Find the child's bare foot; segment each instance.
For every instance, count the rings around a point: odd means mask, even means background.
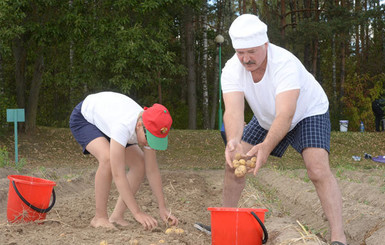
[[[109,222],[119,224],[117,225],[124,226],[128,226],[129,224],[127,221],[122,218],[114,218],[110,217]]]
[[[96,228],[100,227],[110,229],[118,229],[111,223],[110,223],[108,219],[100,218],[98,218],[94,217],[91,221],[90,223],[92,227]]]

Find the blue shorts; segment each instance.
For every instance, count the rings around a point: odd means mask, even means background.
[[[330,153],[330,139],[331,125],[330,123],[329,110],[325,114],[317,115],[305,118],[301,121],[290,131],[288,133],[275,148],[270,154],[277,157],[282,157],[284,153],[290,144],[297,152],[301,153],[306,148],[311,147],[324,149]],[[265,138],[268,132],[268,131],[260,126],[254,115],[250,122],[245,127],[243,134],[242,140],[252,145],[260,144]]]
[[[71,131],[74,137],[78,143],[82,146],[84,155],[85,154],[90,154],[86,149],[86,147],[90,142],[99,137],[105,137],[110,142],[110,138],[101,131],[94,125],[88,122],[84,117],[81,112],[82,102],[80,102],[74,109],[71,114],[69,123]],[[133,144],[127,144],[126,147],[127,147]]]

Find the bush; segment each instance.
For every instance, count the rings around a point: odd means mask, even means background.
[[[360,121],[363,121],[366,129],[370,131],[374,131],[374,116],[371,105],[374,100],[379,97],[384,90],[385,82],[385,73],[382,74],[371,76],[367,74],[359,75],[355,74],[351,76],[348,76],[344,85],[344,95],[341,100],[344,107],[344,119],[349,119],[349,128],[356,129],[355,131],[359,130]]]

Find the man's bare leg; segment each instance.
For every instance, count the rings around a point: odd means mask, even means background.
[[[346,244],[346,237],[344,233],[342,214],[342,199],[340,190],[336,179],[330,169],[329,162],[329,156],[326,150],[319,148],[306,148],[302,154],[307,169],[308,175],[315,187],[325,214],[329,223],[331,234],[331,241],[338,241]]]
[[[109,222],[108,218],[107,207],[108,198],[111,186],[112,178],[111,168],[110,164],[109,155],[109,149],[110,145],[106,138],[102,137],[99,137],[90,142],[87,146],[86,149],[98,160],[99,164],[95,177],[95,215],[91,222],[91,226],[95,227],[95,228],[99,227],[110,228],[114,229],[116,227]]]
[[[126,148],[126,163],[129,168],[129,170],[126,175],[131,189],[134,194],[137,192],[140,186],[144,179],[145,173],[144,156],[142,151],[137,145],[133,145]],[[114,210],[109,219],[110,222],[118,224],[122,226],[127,226],[128,222],[124,218],[124,214],[127,209],[127,207],[119,194],[118,200],[114,209]]]
[[[245,177],[241,177],[241,178],[235,176],[234,171],[226,162],[224,178],[223,195],[223,207],[237,207],[240,199],[241,195],[246,183],[246,179]],[[244,152],[242,153],[244,154],[249,151],[252,147],[252,145],[242,141],[241,143]]]

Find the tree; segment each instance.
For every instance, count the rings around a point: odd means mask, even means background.
[[[202,107],[203,115],[203,128],[205,129],[209,129],[210,125],[209,116],[209,94],[207,80],[207,69],[208,51],[207,32],[208,28],[207,21],[207,4],[206,0],[205,0],[203,4],[202,18],[203,40],[203,48],[202,53],[203,51],[202,62],[202,95],[202,99],[203,109]]]
[[[48,46],[52,45],[57,38],[57,18],[56,11],[61,9],[60,3],[56,4],[56,1],[35,2],[21,1],[9,4],[14,7],[23,11],[22,17],[17,20],[15,24],[19,25],[23,28],[22,32],[14,37],[12,42],[12,46],[15,63],[15,76],[17,100],[17,106],[20,108],[25,108],[26,114],[25,127],[25,131],[29,133],[34,131],[36,126],[36,119],[39,95],[45,68],[44,63],[45,55],[49,53]]]
[[[313,74],[324,88],[330,99],[332,119],[338,121],[339,117],[354,110],[343,111],[352,95],[351,90],[346,94],[345,90],[355,82],[362,83],[383,73],[385,66],[384,5],[377,0],[305,0],[265,1],[227,0],[206,1],[198,0],[152,0],[138,1],[134,0],[56,1],[21,0],[17,1],[3,0],[0,4],[0,99],[0,117],[4,119],[5,109],[11,107],[21,107],[26,109],[26,131],[32,131],[36,125],[67,127],[71,109],[88,94],[104,90],[113,90],[129,95],[144,106],[161,101],[173,112],[174,128],[215,128],[218,104],[218,48],[213,40],[217,34],[224,35],[225,41],[221,47],[223,65],[234,53],[227,30],[234,19],[239,13],[256,13],[268,26],[269,41],[281,44],[295,54]]]

